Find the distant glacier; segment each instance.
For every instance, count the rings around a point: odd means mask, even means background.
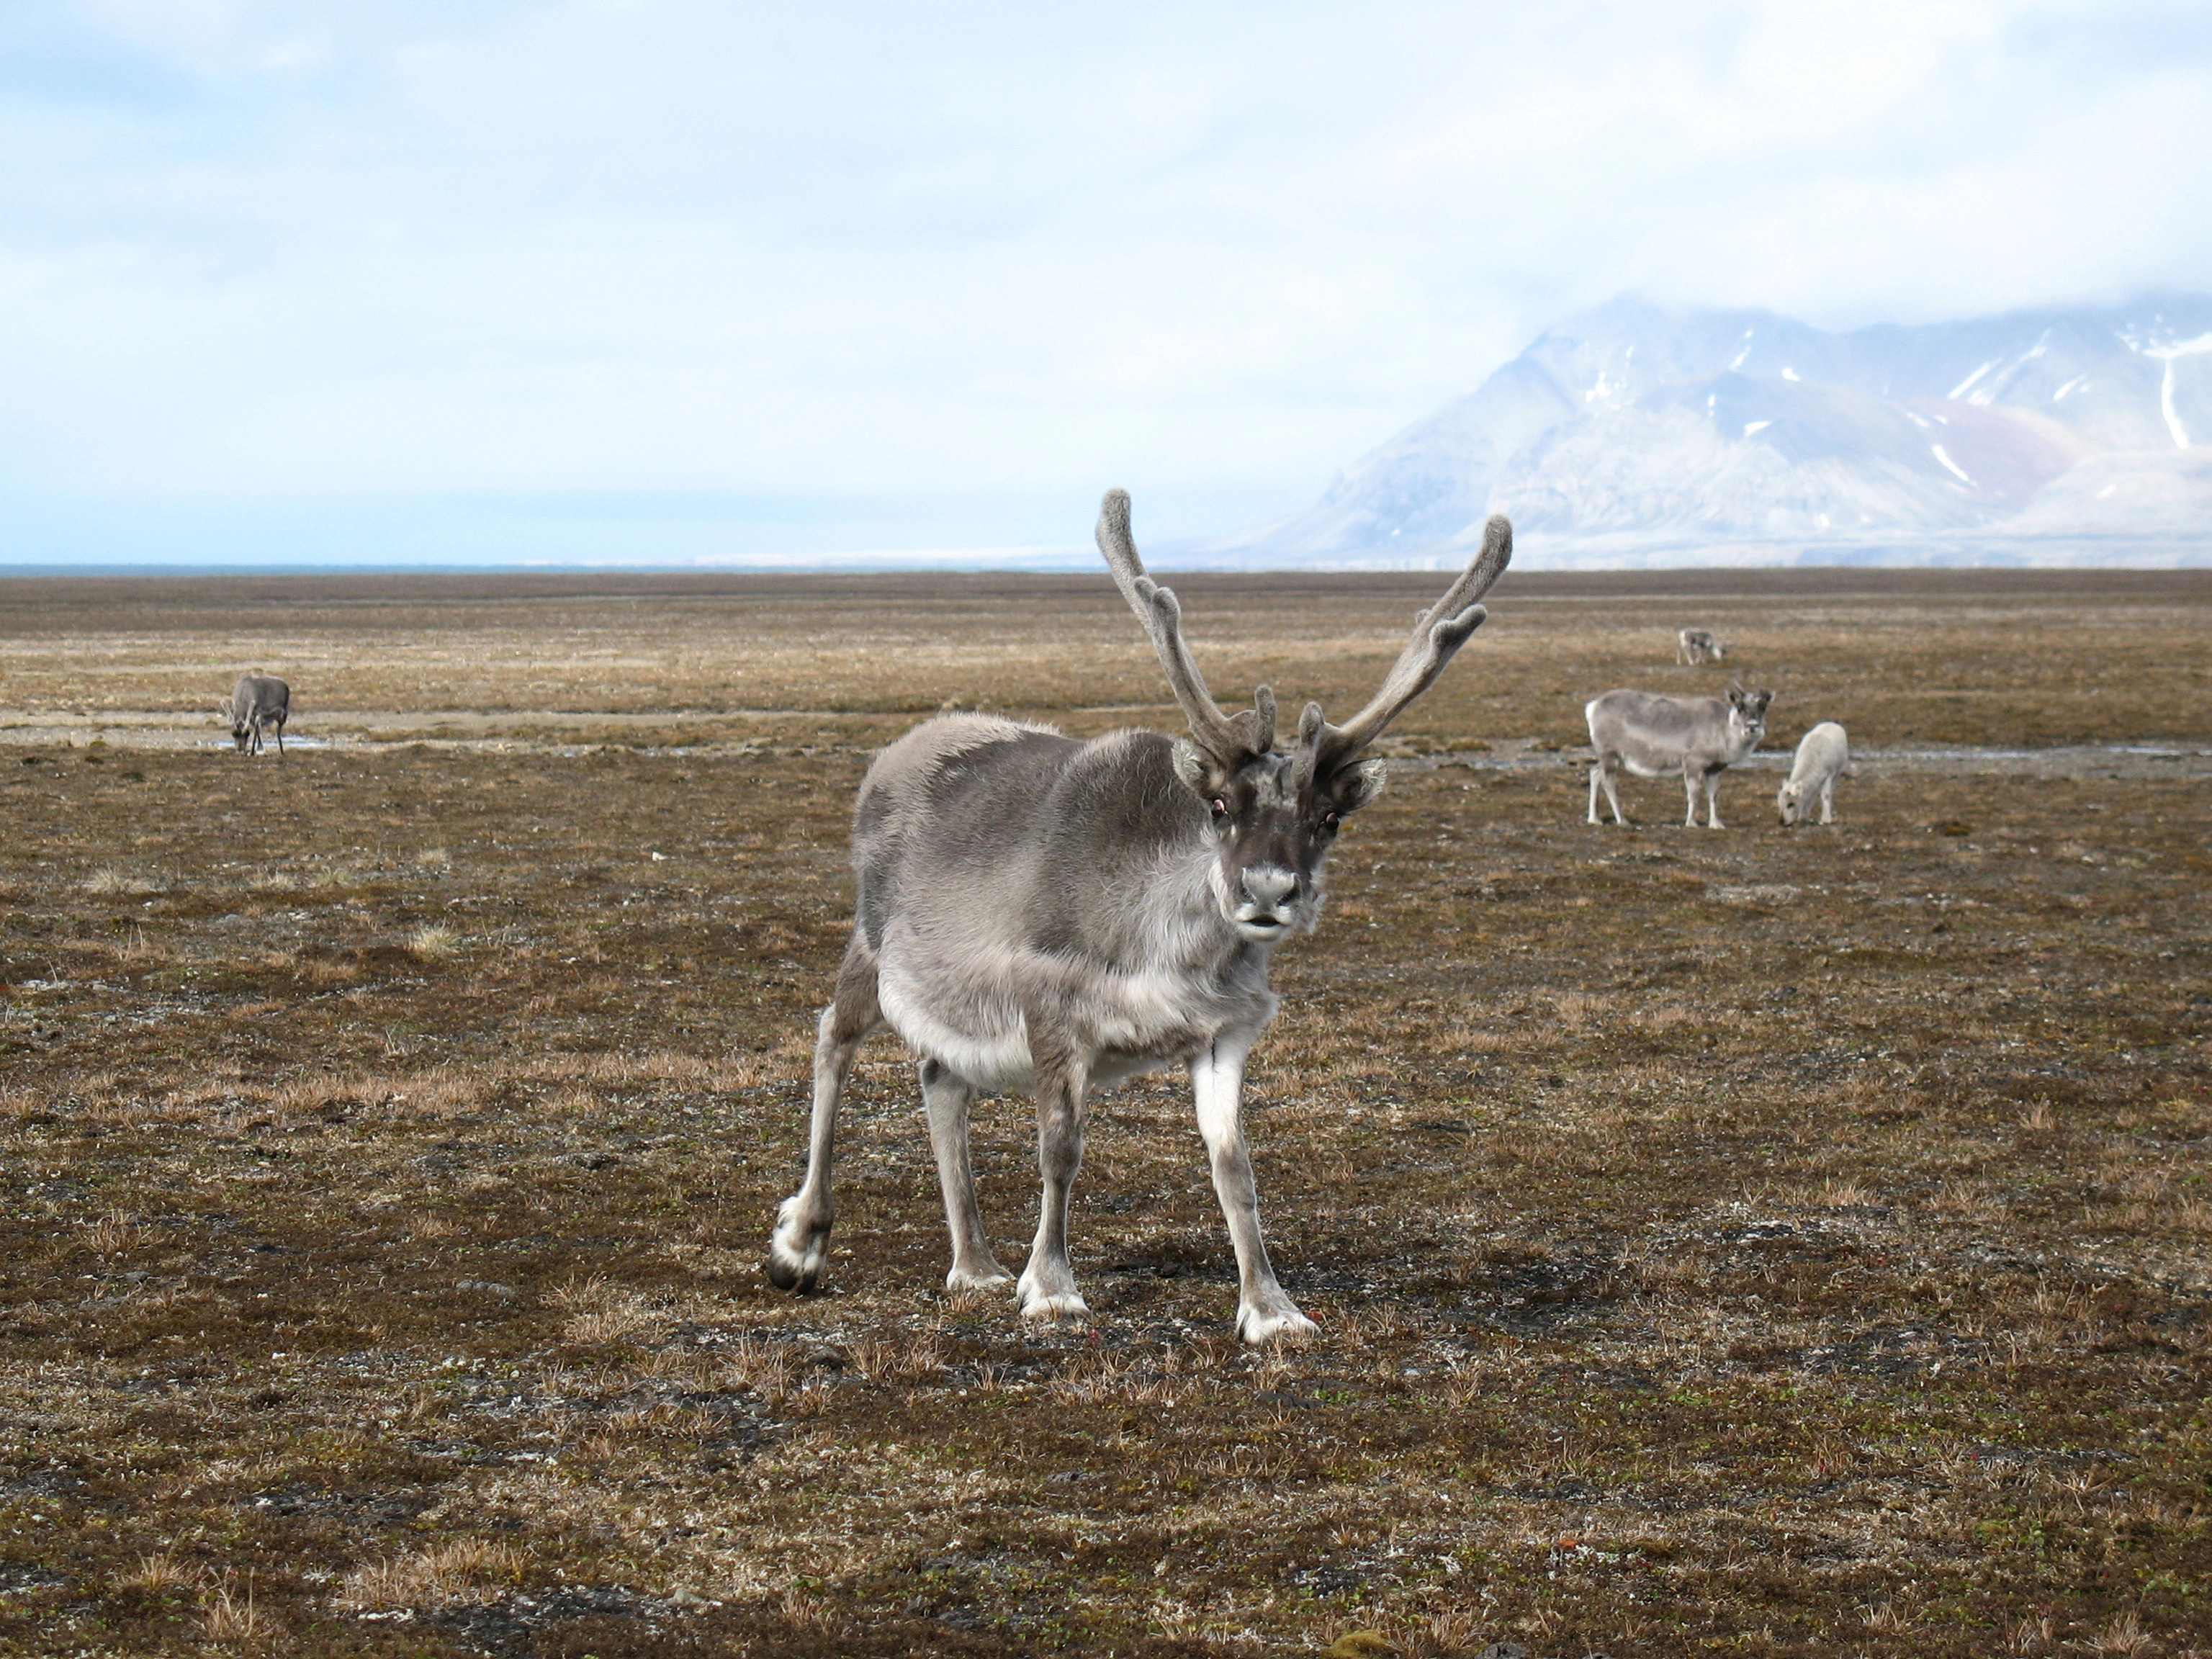
[[[1966,321],[1830,333],[1765,311],[1671,312],[1629,296],[1559,322],[1471,393],[1413,424],[1343,471],[1310,507],[1237,535],[1161,546],[1157,562],[1191,568],[1429,568],[1462,562],[1491,512],[1513,517],[1524,568],[1576,568],[1851,562],[2212,566],[2212,298],[2172,294],[2116,307],[2033,310]]]

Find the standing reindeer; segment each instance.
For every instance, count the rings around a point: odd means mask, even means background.
[[[280,756],[283,753],[283,731],[289,716],[289,685],[281,678],[252,672],[240,678],[231,696],[222,702],[219,709],[231,725],[234,743],[240,753],[260,753],[264,750],[264,730],[274,728]]]
[[[1709,629],[1686,627],[1678,631],[1677,664],[1697,665],[1717,663],[1724,659],[1726,653],[1725,643]]]
[[[1036,1100],[1042,1192],[1039,1227],[1016,1291],[1024,1315],[1042,1319],[1086,1313],[1068,1258],[1066,1221],[1089,1096],[1132,1075],[1178,1064],[1188,1067],[1200,1131],[1239,1266],[1238,1331],[1247,1343],[1310,1335],[1316,1328],[1279,1285],[1263,1246],[1241,1106],[1245,1057],[1279,1006],[1267,981],[1273,951],[1317,923],[1324,860],[1345,817],[1378,796],[1387,763],[1364,756],[1392,720],[1430,686],[1486,615],[1478,602],[1510,562],[1510,526],[1492,517],[1475,561],[1415,623],[1410,641],[1370,703],[1341,727],[1307,703],[1287,753],[1275,747],[1276,702],[1267,687],[1234,716],[1215,704],[1183,640],[1176,598],[1146,575],[1129,531],[1129,497],[1118,489],[1105,495],[1097,538],[1121,592],[1145,627],[1191,730],[1188,738],[1127,730],[1079,742],[1050,728],[969,714],[933,719],[892,744],[863,780],[854,819],[858,920],[818,1030],[809,1158],[803,1187],[780,1208],[765,1270],[778,1287],[810,1292],[823,1280],[832,1223],[831,1174],[837,1106],[859,1044],[888,1023],[914,1050],[952,1241],[951,1290],[1004,1285],[1011,1277],[994,1257],[977,1205],[969,1146],[969,1108],[976,1093],[1028,1089]]]
[[[1699,791],[1704,790],[1707,827],[1717,830],[1717,792],[1720,773],[1754,750],[1764,736],[1765,712],[1773,697],[1771,690],[1747,691],[1739,684],[1731,685],[1726,698],[1680,698],[1626,689],[1609,690],[1585,705],[1585,718],[1595,756],[1589,780],[1589,823],[1600,824],[1600,792],[1609,801],[1616,825],[1627,823],[1617,798],[1617,773],[1622,766],[1640,777],[1655,778],[1679,770],[1687,795],[1686,827],[1697,828]]]

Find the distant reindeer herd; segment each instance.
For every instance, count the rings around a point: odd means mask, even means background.
[[[888,1026],[913,1053],[950,1233],[949,1289],[1011,1288],[1024,1315],[1050,1319],[1088,1311],[1068,1255],[1067,1216],[1091,1097],[1136,1074],[1176,1066],[1185,1070],[1239,1273],[1237,1332],[1249,1344],[1304,1337],[1316,1328],[1281,1287],[1266,1253],[1242,1110],[1246,1060],[1279,1006],[1268,981],[1273,951],[1317,926],[1327,858],[1346,819],[1383,792],[1388,764],[1369,752],[1392,721],[1431,686],[1486,617],[1480,601],[1510,562],[1511,526],[1493,516],[1470,565],[1416,621],[1400,657],[1370,702],[1340,726],[1310,702],[1284,744],[1270,688],[1234,714],[1216,703],[1184,639],[1176,597],[1146,574],[1130,532],[1128,496],[1118,489],[1104,497],[1097,539],[1114,580],[1144,629],[1190,729],[1183,738],[1125,729],[1084,742],[1043,726],[963,713],[927,720],[881,752],[861,781],[853,826],[857,911],[831,1001],[818,1020],[807,1170],[779,1211],[765,1267],[775,1285],[804,1293],[821,1287],[830,1259],[836,1120],[857,1050],[869,1035]],[[1760,744],[1773,693],[1737,683],[1720,696],[1685,696],[1624,688],[1601,693],[1584,707],[1592,751],[1587,822],[1625,824],[1618,775],[1681,778],[1689,826],[1718,830],[1717,781]],[[1018,1281],[995,1258],[981,1216],[969,1149],[969,1110],[977,1095],[1019,1090],[1035,1097],[1042,1191],[1037,1231]],[[1807,731],[1776,800],[1782,824],[1833,822],[1833,786],[1850,759],[1844,728],[1826,720]],[[240,754],[259,754],[269,734],[282,756],[291,691],[283,679],[253,672],[219,705]],[[1678,665],[1719,663],[1729,647],[1711,629],[1685,626],[1675,637]]]

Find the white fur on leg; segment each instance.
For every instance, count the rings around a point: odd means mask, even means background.
[[[829,1224],[816,1225],[807,1218],[803,1193],[785,1200],[779,1208],[777,1224],[772,1236],[767,1271],[771,1282],[779,1288],[807,1293],[818,1287],[826,1268],[830,1231]]]
[[[993,1261],[986,1269],[964,1269],[957,1266],[948,1272],[945,1283],[947,1291],[957,1293],[995,1289],[1011,1285],[1014,1282],[1013,1276]]]
[[[1249,1303],[1239,1307],[1237,1329],[1242,1340],[1251,1346],[1262,1346],[1272,1342],[1310,1340],[1318,1335],[1318,1327],[1285,1297],[1279,1303],[1266,1306]]]
[[[1039,1320],[1086,1316],[1090,1310],[1075,1286],[1072,1271],[1066,1262],[1035,1263],[1023,1273],[1018,1285],[1020,1311],[1024,1317]]]

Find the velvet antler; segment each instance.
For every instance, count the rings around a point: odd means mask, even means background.
[[[1229,716],[1213,700],[1182,635],[1180,607],[1173,591],[1159,586],[1146,573],[1130,531],[1130,497],[1118,488],[1105,494],[1097,531],[1097,542],[1123,596],[1146,629],[1196,742],[1217,763],[1233,767],[1249,757],[1268,753],[1273,744],[1276,709],[1272,690],[1263,686],[1255,693],[1255,708]]]
[[[1395,717],[1426,690],[1487,615],[1480,600],[1510,562],[1512,529],[1504,515],[1489,518],[1478,555],[1437,601],[1416,617],[1408,644],[1370,703],[1340,727],[1326,722],[1318,702],[1306,705],[1297,730],[1301,772],[1307,776],[1328,776],[1348,764],[1376,740]]]

